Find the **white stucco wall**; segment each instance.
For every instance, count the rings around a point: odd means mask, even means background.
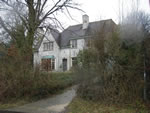
[[[58,45],[53,37],[49,32],[46,36],[48,37],[46,38],[44,38],[42,43],[41,44],[40,49],[39,47],[39,52],[34,53],[34,64],[41,64],[41,61],[42,57],[49,55],[49,56],[53,55],[55,58],[55,70],[58,71],[63,71],[63,65],[62,63],[63,59],[67,59],[67,70],[69,70],[72,66],[72,59],[73,57],[77,57],[78,54],[81,49],[82,51],[85,45],[85,40],[83,39],[78,39],[77,42],[77,48],[72,48],[60,49]],[[46,42],[47,42],[50,41],[54,42],[54,47],[53,51],[44,51],[43,48],[43,43]]]
[[[49,31],[46,35],[46,37],[44,37],[44,38],[39,49],[38,53],[36,53],[38,52],[34,53],[34,64],[41,64],[41,61],[44,56],[51,56],[51,55],[55,57],[55,70],[59,70],[59,55],[60,51],[59,47],[54,38]],[[46,51],[42,50],[44,49],[43,45],[44,47],[43,43],[48,42],[50,42],[48,41],[53,42],[54,46],[53,44],[53,50],[51,51]]]
[[[77,57],[78,54],[80,50],[83,50],[85,44],[85,40],[83,39],[78,39],[77,42],[77,48],[71,48],[61,49],[60,52],[60,64],[59,64],[61,68],[62,66],[62,61],[63,59],[67,59],[67,70],[69,70],[72,66],[72,59],[73,57]],[[62,68],[61,69],[62,71]]]

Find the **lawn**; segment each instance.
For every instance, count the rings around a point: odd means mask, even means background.
[[[19,98],[10,98],[8,101],[4,102],[0,102],[0,109],[6,109],[12,107],[14,107],[26,104],[32,102],[45,98],[48,98],[57,94],[61,93],[66,89],[69,87],[71,87],[73,85],[73,81],[72,74],[71,72],[64,72],[60,73],[58,72],[48,73],[46,72],[41,74],[41,77],[48,76],[49,76],[47,82],[48,82],[48,86],[43,85],[42,87],[34,87],[34,92],[36,91],[37,93],[34,93],[34,95],[21,97]]]
[[[96,102],[88,101],[82,99],[78,97],[76,97],[67,108],[67,113],[149,113],[147,109],[146,111],[146,108],[142,108],[138,109],[135,108],[130,106],[131,107],[127,106],[129,107],[125,106],[127,107],[122,107],[110,105],[108,106],[109,105],[104,105],[100,103]]]

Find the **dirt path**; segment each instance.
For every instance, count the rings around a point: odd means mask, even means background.
[[[47,99],[42,100],[32,103],[22,106],[10,109],[7,110],[9,111],[21,112],[30,113],[62,113],[65,109],[66,105],[67,107],[68,105],[72,100],[75,97],[76,93],[76,86],[73,86],[73,87],[69,89],[65,92],[62,94],[57,95],[54,97]]]

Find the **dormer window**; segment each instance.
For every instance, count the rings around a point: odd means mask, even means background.
[[[71,48],[77,48],[77,40],[75,39],[73,40],[71,40]]]
[[[53,46],[54,46],[53,42],[44,42],[43,45],[43,50],[46,51],[53,51]]]

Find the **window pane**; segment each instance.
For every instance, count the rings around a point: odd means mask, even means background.
[[[46,50],[49,50],[49,43],[46,44],[47,46]]]
[[[52,43],[52,51],[53,49],[53,41]]]
[[[77,40],[72,40],[72,48],[77,48]]]
[[[42,59],[41,64],[42,62],[42,70],[49,71],[55,70],[55,59]]]
[[[48,50],[53,50],[53,42],[51,42],[50,45],[50,49]]]
[[[47,45],[48,44],[44,43],[44,50],[47,50]]]
[[[45,42],[47,43],[43,43],[43,45],[44,47],[43,46],[44,51],[51,50],[49,51],[53,50],[53,42]]]
[[[54,69],[55,71],[55,59],[52,59],[52,67],[51,65],[53,71]]]
[[[47,50],[50,50],[50,43],[48,41],[47,46]]]

